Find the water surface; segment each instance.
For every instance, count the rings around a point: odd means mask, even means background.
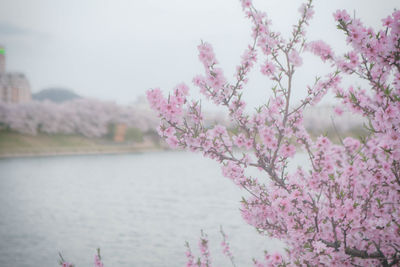
[[[0,160],[0,266],[57,266],[58,251],[62,252],[64,258],[73,262],[78,266],[92,266],[93,256],[97,247],[101,248],[105,266],[185,266],[184,245],[186,240],[191,243],[193,251],[198,254],[197,246],[200,229],[204,229],[210,238],[213,261],[217,266],[229,266],[229,262],[222,254],[220,248],[221,237],[219,233],[219,225],[223,226],[230,239],[231,246],[239,266],[250,266],[252,257],[261,259],[264,250],[274,251],[280,247],[279,242],[258,235],[252,227],[245,224],[240,215],[239,202],[244,192],[239,189],[228,179],[223,177],[217,163],[198,154],[182,152],[154,152],[139,154],[24,158]]]

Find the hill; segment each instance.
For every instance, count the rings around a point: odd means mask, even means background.
[[[79,98],[82,98],[71,90],[63,88],[46,88],[48,89],[44,89],[37,93],[32,94],[32,97],[34,100],[41,101],[47,100],[58,103],[69,101]]]

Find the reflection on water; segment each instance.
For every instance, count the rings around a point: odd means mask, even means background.
[[[184,247],[185,240],[189,241],[196,253],[200,229],[204,229],[209,235],[214,263],[220,266],[229,266],[229,261],[221,254],[220,245],[219,225],[223,226],[230,239],[231,245],[239,266],[250,266],[252,257],[262,258],[264,250],[274,251],[280,247],[279,242],[258,235],[254,229],[243,222],[239,210],[239,202],[244,192],[240,190],[230,181],[222,176],[218,164],[197,154],[182,152],[159,152],[129,155],[112,155],[9,159],[0,161],[0,266],[57,266],[58,251],[78,266],[91,266],[95,249],[100,246],[105,266],[183,266],[185,262]]]

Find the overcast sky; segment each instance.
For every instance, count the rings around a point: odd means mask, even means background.
[[[30,81],[33,93],[47,87],[67,87],[84,96],[113,100],[123,104],[132,102],[149,88],[160,87],[166,92],[179,82],[191,83],[192,77],[203,70],[197,58],[197,46],[202,39],[212,44],[227,76],[232,77],[235,67],[240,60],[240,56],[250,40],[250,25],[243,15],[239,0],[67,0],[0,0],[0,43],[6,47],[7,67],[8,71],[20,71],[26,73]],[[381,19],[400,6],[399,0],[342,0],[338,1],[318,0],[314,2],[316,13],[308,30],[310,40],[324,39],[338,51],[346,51],[344,35],[336,29],[332,14],[336,9],[345,9],[359,17],[367,24],[377,28]],[[303,1],[285,0],[255,0],[255,6],[267,12],[273,23],[275,28],[287,35],[298,18],[298,8]],[[317,60],[310,58],[309,63],[305,64],[303,70],[297,73],[298,82],[295,97],[299,98],[304,90],[304,85],[321,69]],[[254,78],[245,94],[250,103],[259,104],[269,85],[254,73]]]

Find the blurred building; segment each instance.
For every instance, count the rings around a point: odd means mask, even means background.
[[[28,80],[24,74],[19,72],[6,72],[6,65],[5,50],[3,46],[0,46],[0,100],[4,102],[14,103],[18,103],[27,102],[31,100],[31,94],[30,85]]]

